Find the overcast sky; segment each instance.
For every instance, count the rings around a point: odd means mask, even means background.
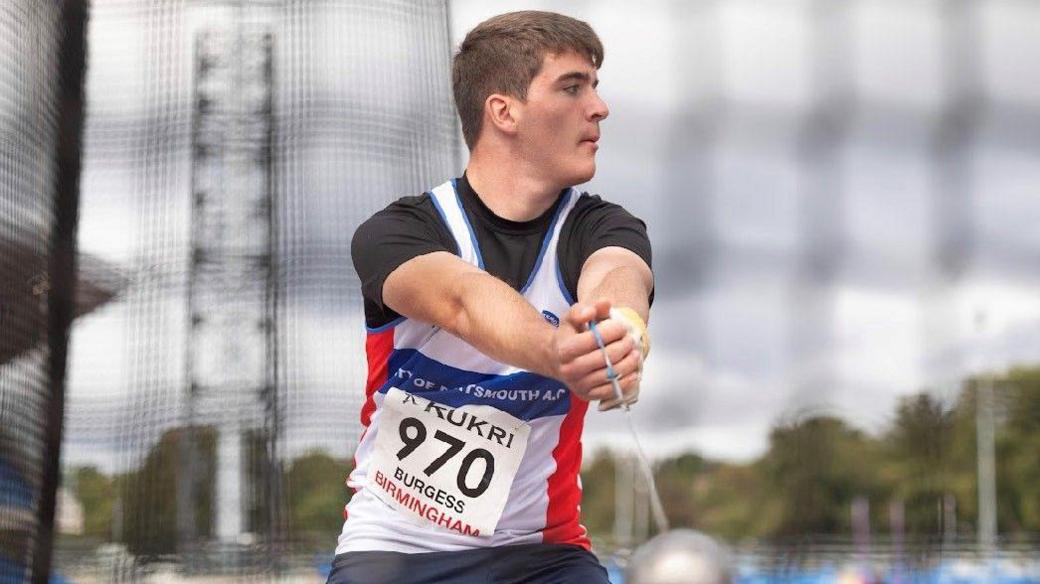
[[[650,327],[656,340],[636,415],[649,447],[664,452],[692,447],[714,456],[745,458],[761,454],[771,423],[802,410],[833,412],[871,430],[882,430],[899,396],[930,386],[945,397],[955,396],[957,379],[971,371],[1040,360],[1040,232],[1033,228],[1040,220],[1040,139],[1014,144],[994,130],[1005,109],[1038,102],[1040,81],[1034,58],[1040,58],[1040,41],[1024,23],[1038,20],[1040,9],[1017,2],[986,2],[969,9],[967,30],[979,39],[961,41],[981,64],[978,77],[956,62],[950,30],[936,2],[855,1],[847,11],[813,17],[813,2],[732,0],[724,2],[672,3],[577,2],[460,0],[452,3],[452,31],[457,43],[473,25],[494,14],[519,9],[557,10],[588,21],[606,46],[600,89],[612,112],[603,124],[597,176],[587,188],[622,204],[646,220],[654,244],[659,285]],[[936,207],[945,204],[941,171],[929,143],[939,114],[955,97],[950,88],[966,77],[993,97],[993,120],[980,120],[980,135],[967,157],[971,256],[962,278],[946,286],[933,259]],[[837,174],[818,196],[839,199],[829,219],[839,226],[839,269],[821,295],[824,307],[803,298],[796,272],[814,181],[827,171]],[[825,93],[836,86],[853,94],[846,138],[835,143],[834,160],[808,161],[799,153],[799,126]],[[706,210],[717,249],[705,283],[688,287],[670,273],[688,265],[672,261],[699,240],[682,229],[706,224],[693,217],[674,217],[675,211]],[[608,414],[589,414],[589,442],[626,443]],[[1001,266],[1000,255],[1014,249],[1029,260]],[[712,134],[691,123],[718,115]],[[805,377],[825,382],[807,392],[798,388]],[[976,327],[975,312],[985,312],[985,323]],[[708,200],[689,207],[689,198]]]
[[[717,458],[749,459],[762,453],[772,423],[801,411],[833,413],[871,431],[883,430],[898,398],[927,386],[951,399],[965,373],[1040,361],[1040,196],[1040,133],[1035,132],[1040,98],[1040,38],[1025,24],[1040,18],[1037,5],[1011,1],[986,2],[970,9],[967,67],[949,65],[961,59],[934,2],[857,1],[847,10],[813,19],[810,2],[732,0],[725,2],[496,2],[465,0],[450,4],[452,44],[491,14],[524,8],[555,9],[589,21],[607,47],[599,91],[612,110],[603,127],[597,177],[584,187],[624,206],[646,221],[654,246],[658,284],[651,322],[654,346],[635,413],[646,446],[657,455],[692,449]],[[85,166],[80,248],[125,268],[142,252],[147,229],[176,244],[190,235],[190,173],[176,174],[189,157],[168,160],[176,172],[154,175],[162,160],[120,155],[112,137],[126,115],[149,115],[143,95],[159,77],[124,73],[156,56],[145,50],[151,34],[98,9],[91,23],[88,138],[117,152]],[[133,351],[167,355],[156,371],[171,388],[184,387],[184,295],[173,294],[153,320],[169,338],[142,340],[126,303],[115,304],[80,321],[73,336],[71,402],[85,408],[69,415],[126,433],[130,423],[105,407],[132,398]],[[386,95],[387,124],[407,122],[416,102],[427,111],[448,112],[446,59],[441,60],[443,82],[415,81],[407,29],[397,29],[394,52],[364,51],[386,31],[368,22],[356,40],[338,40],[353,14],[330,10],[330,17],[304,21],[312,47],[341,41],[360,53],[335,52],[304,67],[309,90],[296,97],[347,109],[363,98],[352,79],[378,64],[404,92]],[[293,406],[306,413],[356,407],[361,397],[341,395],[362,378],[360,317],[356,289],[338,295],[318,288],[316,300],[295,306],[289,360],[305,374]],[[392,169],[363,164],[363,154],[331,138],[291,145],[313,155],[299,171],[316,203],[301,202],[300,235],[345,251],[352,227],[335,221],[335,209],[353,210],[354,222],[415,186]],[[988,98],[958,159],[937,152],[934,138],[950,119],[942,116],[965,82]],[[969,219],[952,237],[967,242],[965,267],[952,279],[934,260],[948,205]],[[344,457],[355,425],[322,429],[303,413],[293,423],[297,449],[321,445]],[[66,451],[68,462],[109,460],[126,434],[82,434]],[[587,445],[627,445],[613,416],[592,411],[587,422]],[[174,51],[164,54],[179,99],[190,97],[191,59]],[[841,132],[808,143],[821,102],[836,109]],[[179,34],[226,14],[209,8],[186,11]],[[823,279],[805,279],[810,253],[832,262]],[[173,388],[161,404],[174,424],[180,397]],[[171,196],[154,202],[134,195],[143,185]],[[364,195],[344,186],[364,182]],[[431,166],[455,173],[443,160]]]

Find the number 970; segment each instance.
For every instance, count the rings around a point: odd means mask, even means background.
[[[487,449],[475,448],[468,452],[462,460],[456,480],[457,488],[467,496],[475,498],[484,493],[490,485],[495,469],[494,456]],[[408,417],[401,421],[399,427],[399,436],[404,445],[396,454],[398,460],[403,460],[413,453],[426,440],[428,433],[426,426],[418,418]],[[464,441],[440,430],[436,430],[433,438],[447,444],[447,449],[422,470],[424,474],[429,477],[462,451],[465,445]],[[484,461],[484,471],[475,487],[470,487],[467,482],[472,466],[478,459]]]

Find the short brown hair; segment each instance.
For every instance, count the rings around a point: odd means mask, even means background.
[[[490,94],[499,93],[525,100],[529,85],[540,70],[545,54],[573,51],[586,57],[598,70],[603,60],[603,49],[600,39],[587,23],[561,14],[541,11],[518,11],[495,16],[479,24],[467,34],[453,60],[453,91],[465,141],[470,151],[475,147],[482,126],[484,103]]]

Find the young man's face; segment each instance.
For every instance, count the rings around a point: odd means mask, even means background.
[[[599,123],[608,116],[609,110],[596,91],[597,71],[587,58],[575,52],[566,52],[558,55],[548,54],[544,57],[542,68],[529,87],[526,101],[519,106],[518,134],[524,156],[543,170],[543,176],[563,186],[570,186],[586,182],[595,174],[595,157],[600,136]]]

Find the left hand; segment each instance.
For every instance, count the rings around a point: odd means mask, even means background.
[[[598,301],[593,304],[576,303],[561,321],[557,338],[557,352],[560,363],[556,377],[565,383],[572,392],[583,400],[609,400],[615,396],[613,386],[607,376],[607,369],[602,352],[587,324],[591,320],[598,321],[597,329],[603,340],[625,396],[638,389],[638,369],[641,363],[641,356],[623,323],[609,319],[610,303],[606,301]]]
[[[618,380],[622,390],[622,398],[616,397],[616,392],[612,392],[612,397],[601,401],[598,407],[598,411],[606,411],[614,409],[624,404],[631,405],[638,401],[643,362],[649,351],[649,337],[646,331],[646,327],[641,318],[632,309],[621,307],[614,307],[609,312],[610,318],[603,323],[616,322],[624,327],[628,338],[632,339],[634,351],[638,356],[637,367],[628,377],[622,377]]]

